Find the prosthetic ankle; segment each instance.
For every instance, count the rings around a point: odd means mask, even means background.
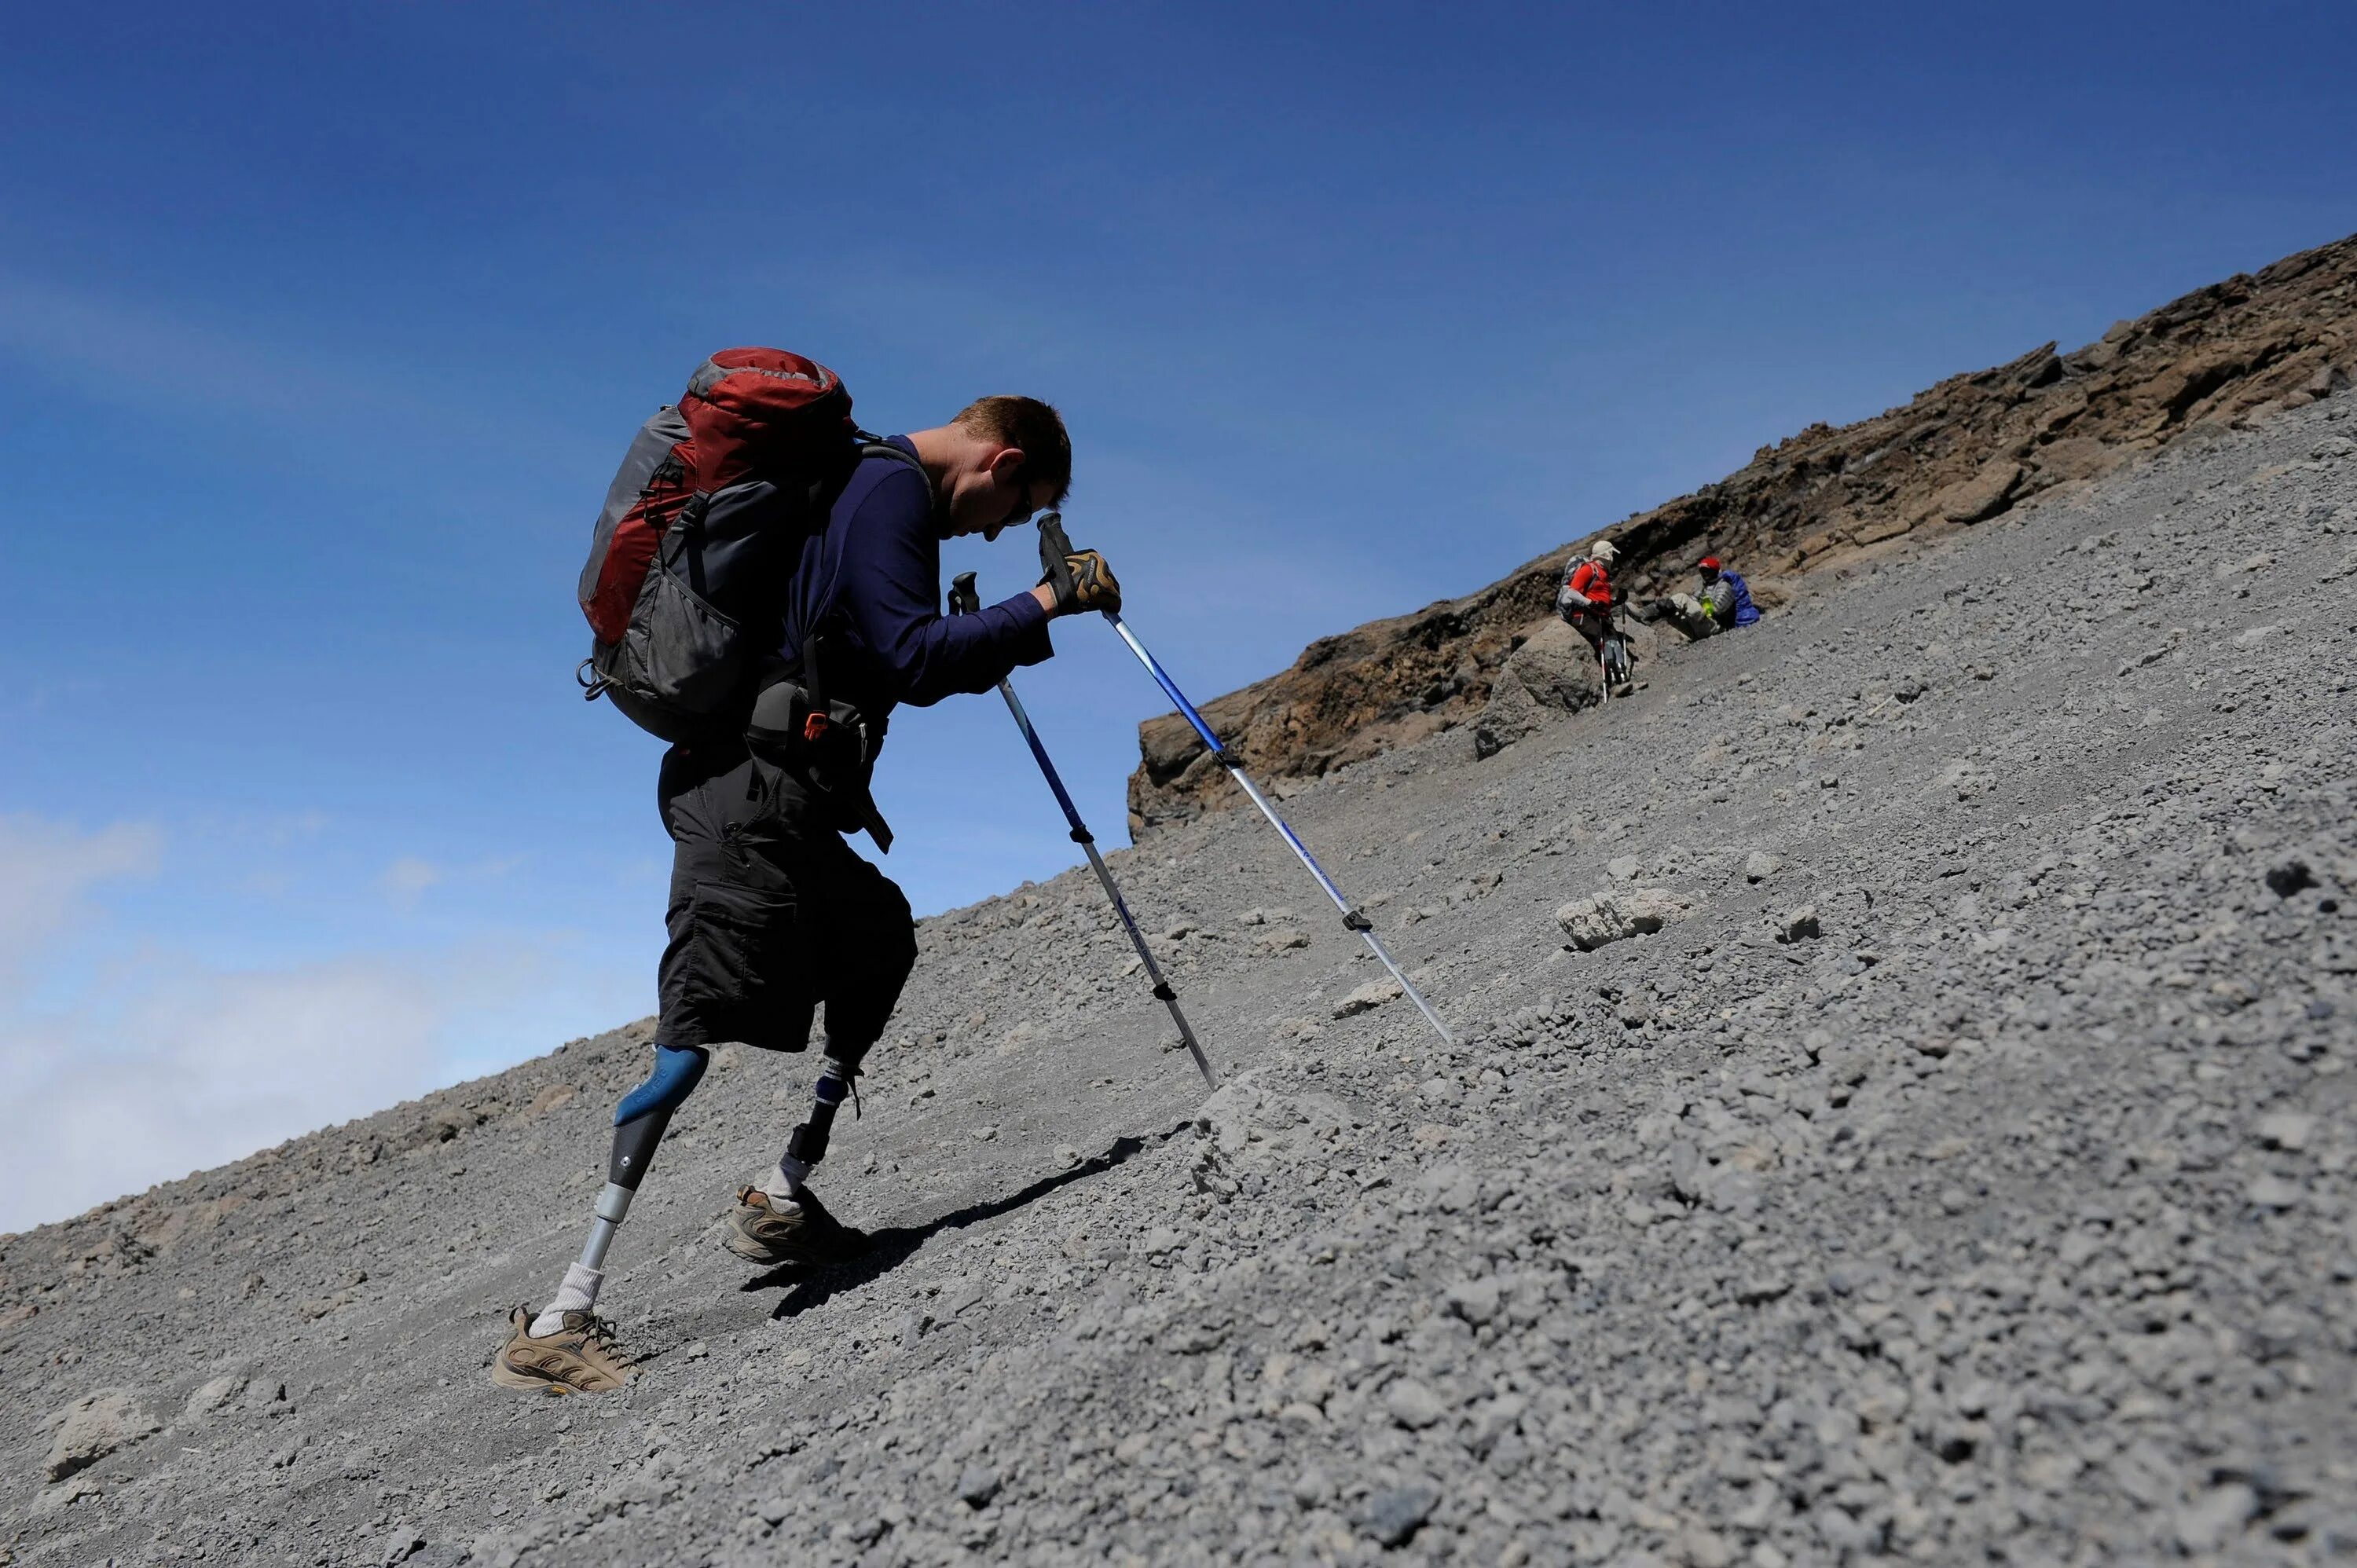
[[[830,1041],[823,1070],[813,1088],[813,1104],[806,1121],[792,1131],[784,1154],[762,1190],[772,1197],[791,1200],[799,1197],[802,1183],[826,1153],[835,1112],[847,1097],[857,1106],[855,1085],[859,1063],[868,1047],[848,1047]]]
[[[620,1101],[616,1110],[608,1182],[599,1194],[589,1235],[579,1261],[569,1267],[560,1291],[529,1325],[531,1333],[544,1336],[561,1327],[564,1312],[591,1310],[602,1280],[602,1266],[617,1229],[624,1219],[674,1111],[694,1089],[708,1064],[708,1053],[701,1047],[675,1047],[656,1044],[654,1066],[647,1079]]]

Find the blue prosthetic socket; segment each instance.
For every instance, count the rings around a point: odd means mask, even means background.
[[[619,1102],[613,1117],[616,1130],[609,1170],[609,1183],[633,1191],[641,1180],[674,1110],[695,1088],[708,1066],[708,1051],[699,1047],[675,1047],[656,1044],[654,1067],[646,1079]]]
[[[673,1047],[657,1043],[654,1047],[656,1061],[648,1078],[619,1102],[613,1116],[616,1126],[651,1111],[670,1112],[684,1100],[697,1085],[708,1064],[708,1053],[702,1047]]]

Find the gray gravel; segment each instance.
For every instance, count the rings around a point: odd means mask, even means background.
[[[1936,549],[1894,540],[1746,633],[1656,652],[1633,699],[1543,724],[1478,761],[1469,726],[1319,780],[1286,809],[1459,1031],[1439,1047],[1256,821],[1232,812],[1112,857],[1228,1083],[1209,1101],[1083,871],[924,923],[919,977],[822,1178],[836,1211],[875,1234],[869,1255],[833,1273],[751,1274],[715,1240],[714,1220],[800,1112],[811,1065],[726,1051],[681,1118],[618,1248],[608,1302],[649,1369],[626,1393],[576,1401],[503,1396],[484,1377],[507,1305],[545,1293],[574,1250],[600,1176],[608,1110],[643,1068],[645,1024],[0,1245],[0,1561],[490,1563],[1404,1561],[1654,1563],[2322,1562],[2357,1554],[2357,1144],[2349,1068],[2357,1056],[2356,757],[2357,429],[2340,397],[2013,511]],[[1580,951],[1557,912],[1579,904],[1602,940]]]

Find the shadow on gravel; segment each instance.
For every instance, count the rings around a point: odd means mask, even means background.
[[[747,1293],[785,1286],[786,1293],[770,1314],[773,1320],[791,1317],[822,1305],[839,1294],[863,1287],[901,1264],[941,1232],[963,1229],[1021,1208],[1065,1187],[1114,1169],[1145,1149],[1149,1139],[1127,1135],[1116,1139],[1106,1151],[1009,1195],[952,1210],[921,1226],[884,1228],[866,1233],[866,1247],[856,1256],[815,1271],[794,1264],[774,1269],[739,1287]],[[1158,1143],[1173,1133],[1153,1134],[1151,1141]]]

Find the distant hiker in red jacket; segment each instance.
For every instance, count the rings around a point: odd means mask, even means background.
[[[1609,568],[1617,559],[1617,549],[1609,540],[1598,539],[1576,555],[1556,595],[1556,612],[1596,650],[1614,684],[1626,684],[1631,677],[1631,661],[1625,642],[1612,628],[1611,617],[1614,596]]]

